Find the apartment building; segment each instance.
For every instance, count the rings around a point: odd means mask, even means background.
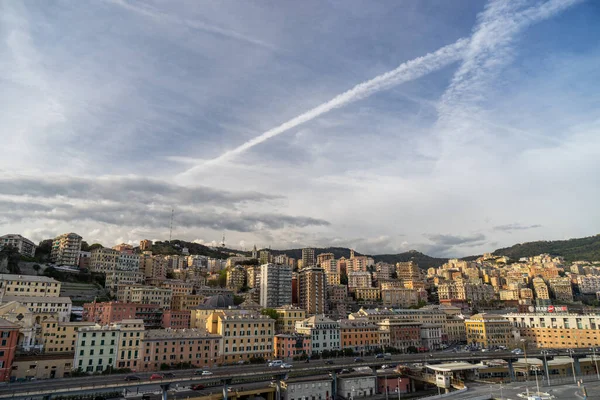
[[[419,301],[419,298],[417,290],[404,288],[392,288],[381,289],[381,293],[382,305],[385,307],[399,307],[406,308],[417,305]]]
[[[156,304],[162,309],[169,308],[172,300],[172,293],[171,289],[159,288],[150,286],[136,285],[123,286],[119,285],[117,292],[117,301],[126,302],[148,304]]]
[[[211,313],[206,320],[206,327],[209,332],[216,335],[222,336],[219,346],[219,354],[223,363],[232,363],[240,361],[247,361],[251,359],[261,357],[268,360],[272,355],[273,351],[273,337],[275,333],[275,321],[269,317],[258,313],[245,310],[218,310]]]
[[[287,265],[265,264],[260,266],[260,305],[264,308],[273,308],[292,304],[292,268]]]
[[[512,313],[504,315],[511,325],[518,329],[522,338],[526,340],[529,344],[542,348],[561,348],[565,349],[574,348],[583,348],[596,347],[600,346],[600,314],[590,314],[582,315],[565,312],[542,312],[540,313]],[[548,310],[554,310],[556,307],[549,306]]]
[[[173,310],[190,310],[194,309],[203,303],[205,296],[198,294],[190,294],[186,295],[172,295],[171,308]]]
[[[557,277],[548,279],[548,284],[550,288],[552,294],[555,299],[562,301],[573,301],[573,294],[571,280],[569,277]]]
[[[309,337],[311,346],[311,354],[319,354],[326,350],[341,350],[340,326],[339,323],[321,315],[315,315],[302,321],[296,322],[296,332]]]
[[[25,296],[48,297],[60,297],[61,283],[55,279],[43,276],[22,275],[10,274],[0,274],[0,296]]]
[[[364,320],[358,319],[342,319],[337,321],[340,327],[341,349],[352,349],[355,353],[360,354],[367,352],[380,347],[380,333],[378,325],[365,319]]]
[[[580,275],[577,278],[577,282],[579,289],[580,293],[585,294],[594,294],[600,291],[600,276],[594,276],[590,275],[586,276]]]
[[[548,287],[543,279],[539,277],[537,277],[532,280],[536,299],[541,300],[549,300],[550,298]]]
[[[152,250],[153,241],[145,239],[140,241],[140,251],[148,251]]]
[[[309,267],[301,269],[298,274],[299,290],[299,306],[307,311],[307,315],[323,314],[327,311],[326,296],[327,284],[326,286],[325,275],[323,268],[313,267]]]
[[[0,236],[0,249],[7,247],[12,247],[16,249],[22,255],[29,257],[34,257],[37,246],[30,240],[18,234],[9,234]]]
[[[240,265],[235,266],[227,269],[227,281],[226,285],[228,289],[233,289],[231,290],[237,291],[245,285],[246,281],[246,274],[245,269]]]
[[[141,367],[141,342],[144,337],[144,328],[142,320],[128,319],[115,324],[105,325],[96,325],[79,329],[77,336],[77,341],[74,362],[74,367],[86,372],[101,372],[109,368],[129,368],[135,370]]]
[[[20,326],[17,324],[4,319],[0,318],[0,381],[6,382],[10,379],[18,341]]]
[[[447,316],[447,319],[443,322],[442,341],[448,343],[461,343],[467,340],[466,335],[466,329],[465,327],[464,318],[456,316]]]
[[[307,268],[311,267],[316,266],[315,249],[313,248],[306,248],[302,249],[302,268]]]
[[[421,346],[421,323],[413,321],[404,321],[397,319],[391,319],[387,318],[376,324],[379,326],[380,344],[381,347],[391,347],[406,352],[409,347],[413,347],[417,348]]]
[[[381,291],[379,288],[371,287],[362,287],[354,289],[354,295],[357,300],[365,300],[371,302],[378,302],[381,298]]]
[[[383,262],[379,262],[376,264],[377,280],[379,281],[392,279],[393,275],[395,271],[396,270],[394,265],[387,263]]]
[[[57,237],[53,240],[50,259],[54,263],[60,265],[76,266],[79,262],[79,254],[81,250],[82,237],[74,233],[66,233]]]
[[[156,371],[160,370],[162,365],[167,365],[171,367],[176,367],[185,363],[197,368],[212,367],[219,361],[219,345],[221,336],[208,333],[205,329],[172,329],[168,328],[161,330],[153,330],[146,332],[143,341],[143,351],[142,360],[139,371]]]
[[[54,318],[48,318],[41,323],[41,334],[43,342],[43,348],[45,353],[61,353],[68,352],[73,353],[75,350],[77,336],[79,329],[96,325],[92,322],[61,322]]]
[[[287,305],[275,309],[278,315],[278,320],[277,318],[275,329],[277,333],[294,333],[295,331],[296,322],[306,319],[306,311],[303,309],[289,305]]]
[[[105,287],[107,289],[114,295],[117,291],[119,286],[128,286],[132,285],[141,284],[144,282],[144,274],[139,271],[123,270],[117,269],[110,272],[106,272]]]
[[[170,289],[173,296],[183,296],[192,295],[194,288],[194,284],[191,282],[185,282],[181,280],[172,279],[168,279],[161,282],[160,287],[164,289]]]
[[[403,280],[421,280],[421,272],[418,266],[418,264],[413,261],[408,261],[406,262],[400,262],[396,263],[396,268],[397,278]]]
[[[372,287],[372,277],[370,272],[362,271],[357,271],[355,272],[350,272],[347,274],[348,278],[348,289],[350,293],[354,293],[357,288],[367,288]]]
[[[186,329],[190,328],[191,318],[191,312],[188,310],[166,310],[162,313],[161,328],[182,329]]]
[[[483,313],[472,316],[465,320],[465,326],[467,342],[478,347],[485,348],[493,346],[504,346],[508,347],[514,343],[514,337],[512,333],[512,325],[509,320],[501,316]]]
[[[117,269],[117,265],[119,258],[120,253],[118,251],[108,248],[97,248],[91,251],[90,264],[90,269],[92,272],[96,272],[108,274],[111,273]]]
[[[149,280],[160,281],[166,279],[167,265],[167,261],[164,257],[160,256],[154,256],[151,254],[146,253],[141,255],[140,262],[140,269],[144,274],[146,279]]]
[[[117,269],[124,271],[131,271],[136,272],[140,270],[140,262],[141,258],[139,254],[137,254],[127,251],[121,251],[118,258],[117,263]]]
[[[295,333],[281,333],[275,335],[273,345],[274,350],[273,357],[276,359],[280,359],[291,358],[305,354],[310,356],[311,352],[310,338],[308,336]]]

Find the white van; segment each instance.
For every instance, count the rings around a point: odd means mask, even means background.
[[[274,360],[268,363],[268,367],[281,367],[281,366],[283,363],[283,361],[279,360]]]

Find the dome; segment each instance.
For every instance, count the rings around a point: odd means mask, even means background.
[[[229,296],[225,296],[222,294],[218,294],[209,297],[205,299],[203,304],[205,307],[216,308],[226,308],[234,305],[233,298]]]

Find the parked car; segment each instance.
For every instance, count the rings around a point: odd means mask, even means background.
[[[378,359],[382,359],[384,358],[384,354],[380,353],[379,355],[378,353],[375,357]]]
[[[163,379],[163,375],[161,374],[155,374],[157,373],[150,375],[150,379],[151,381],[156,380],[161,380]]]
[[[325,363],[330,365],[334,364],[334,361],[330,359],[329,359],[325,361]]]
[[[289,369],[293,367],[292,366],[291,364],[283,363],[281,366],[281,368],[285,369]]]
[[[205,386],[202,384],[194,384],[196,385],[192,385],[191,388],[193,390],[201,390],[205,389]]]
[[[362,362],[365,360],[361,359],[363,358],[357,357],[355,359],[354,357],[354,362]]]
[[[246,364],[246,361],[242,360],[241,360],[237,362],[238,365],[242,365]]]
[[[269,367],[281,367],[281,366],[283,363],[283,361],[279,360],[273,360],[266,365]]]
[[[176,376],[172,373],[168,372],[166,373],[165,374],[164,372],[163,377],[166,378],[170,379],[175,377]]]
[[[142,379],[138,376],[134,375],[127,375],[124,380],[127,381],[138,381]]]

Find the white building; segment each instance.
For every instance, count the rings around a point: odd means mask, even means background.
[[[30,240],[18,234],[9,234],[0,236],[0,249],[7,247],[13,247],[17,249],[20,254],[30,257],[34,257],[37,246]]]
[[[74,368],[87,372],[102,372],[108,367],[138,369],[141,365],[141,348],[144,335],[144,327],[143,320],[133,319],[127,319],[117,323],[103,326],[99,325],[81,328],[78,332],[74,362]]]
[[[327,400],[332,398],[332,378],[326,374],[322,376],[314,376],[293,378],[281,382],[282,394],[282,400]]]
[[[292,267],[287,265],[265,264],[260,266],[260,305],[265,308],[273,308],[292,304]]]
[[[579,286],[580,293],[585,294],[593,294],[600,291],[600,276],[590,276],[592,275],[584,276],[577,276],[578,287]]]
[[[434,324],[422,324],[421,327],[421,341],[423,346],[434,350],[439,349],[442,343],[442,326]]]
[[[337,395],[344,399],[354,399],[373,396],[377,393],[376,389],[377,387],[376,376],[369,374],[364,374],[355,373],[351,374],[337,375]]]
[[[325,350],[341,350],[340,329],[339,323],[321,315],[316,315],[302,321],[296,322],[296,331],[297,333],[310,336],[311,344],[311,353],[321,353]]]

